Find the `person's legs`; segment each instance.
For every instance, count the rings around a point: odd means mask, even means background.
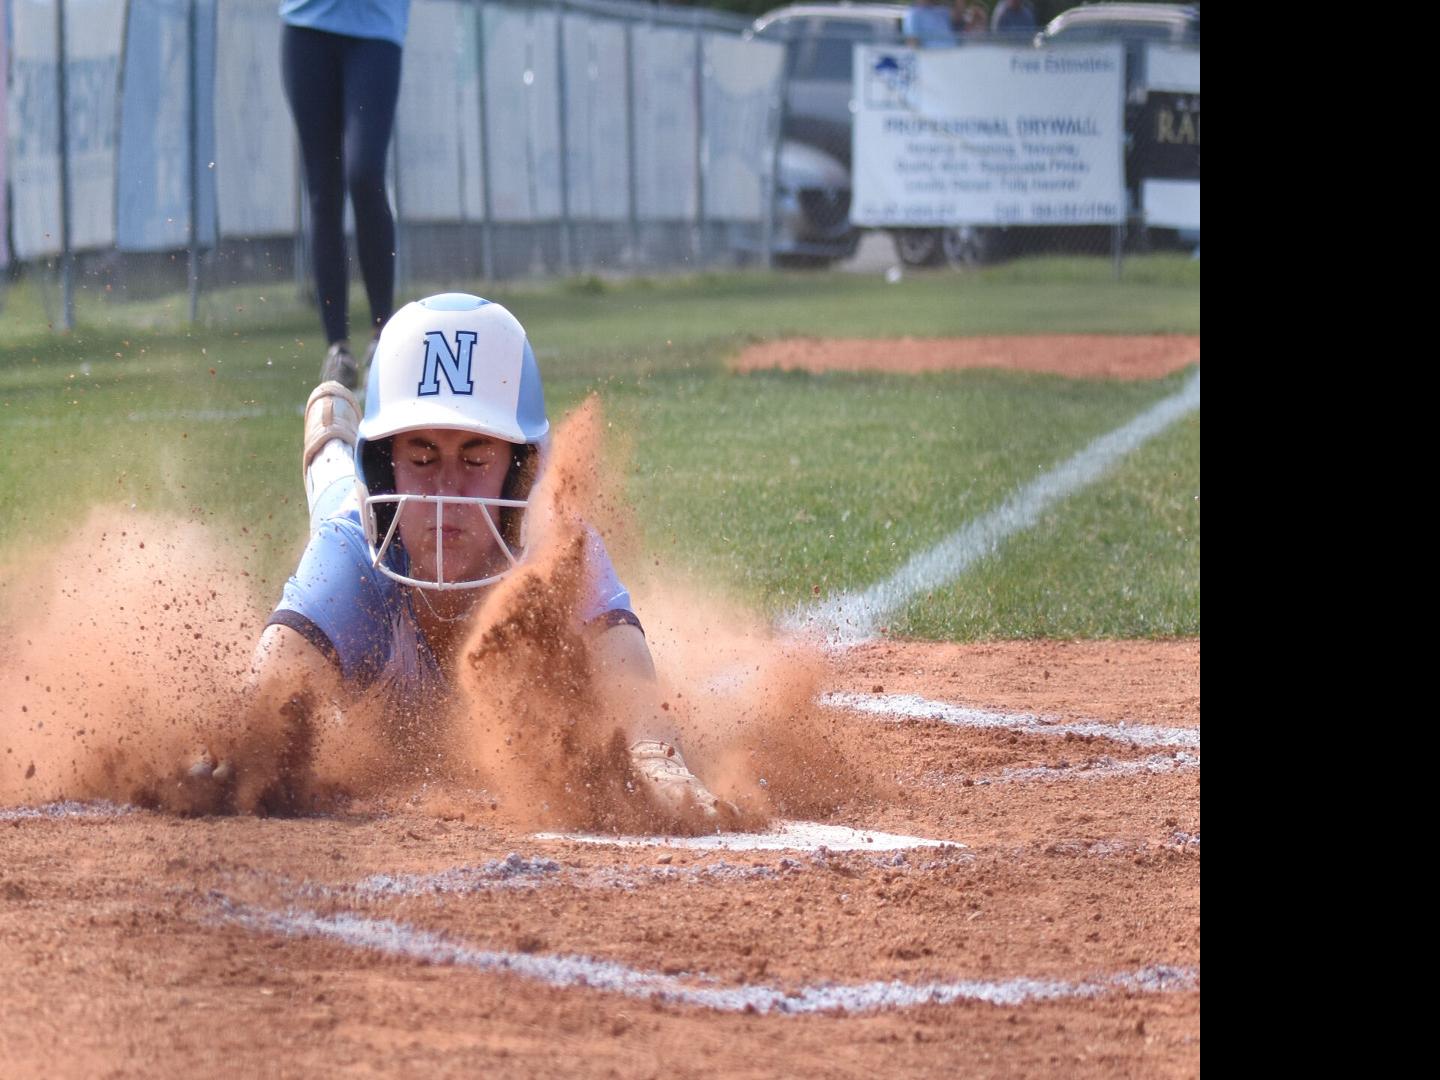
[[[343,227],[344,175],[342,164],[342,138],[344,127],[342,63],[346,37],[286,25],[282,37],[282,68],[284,87],[299,136],[311,221],[311,258],[322,319],[329,345],[347,339],[348,268]]]
[[[341,506],[354,490],[355,482],[354,448],[357,440],[361,410],[358,402],[348,389],[334,382],[324,382],[314,390],[306,404],[302,448],[302,471],[310,516],[310,530],[312,535],[321,523],[338,512]]]
[[[394,310],[395,227],[385,184],[386,157],[392,133],[400,82],[401,48],[391,42],[353,39],[346,51],[344,86],[345,176],[355,220],[357,254],[370,305],[372,332],[377,332]]]

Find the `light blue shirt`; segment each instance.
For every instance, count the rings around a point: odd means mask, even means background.
[[[958,44],[951,25],[949,7],[913,5],[907,9],[902,17],[902,35],[906,38],[916,38],[922,47],[951,46]]]
[[[282,20],[289,25],[360,38],[386,40],[403,47],[408,24],[410,0],[281,0],[279,10]]]
[[[412,590],[373,568],[357,509],[352,505],[343,512],[324,521],[313,534],[294,574],[287,582],[270,623],[285,625],[300,633],[338,666],[345,684],[360,690],[376,687],[406,702],[423,701],[449,693],[444,677],[418,623],[412,604]],[[582,625],[600,621],[638,623],[631,611],[631,599],[627,589],[621,584],[599,534],[588,530],[586,554],[587,582],[577,618]]]

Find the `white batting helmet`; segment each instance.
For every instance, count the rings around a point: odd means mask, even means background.
[[[386,323],[375,349],[368,377],[364,418],[359,425],[355,455],[362,519],[374,566],[402,584],[439,589],[475,588],[499,580],[508,570],[479,580],[443,581],[443,546],[434,581],[410,578],[394,547],[400,508],[407,502],[434,503],[438,522],[449,504],[500,507],[502,523],[498,529],[487,512],[484,516],[512,568],[519,560],[524,509],[550,436],[539,369],[523,327],[505,307],[473,295],[447,292],[407,304]],[[416,428],[460,430],[498,438],[516,446],[500,499],[396,493],[390,437]]]

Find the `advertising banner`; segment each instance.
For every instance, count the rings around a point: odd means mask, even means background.
[[[1115,224],[1125,221],[1123,146],[1124,61],[1121,46],[1112,44],[1040,50],[981,45],[925,50],[859,44],[854,50],[853,223],[866,226],[1043,225]]]
[[[1140,181],[1140,200],[1147,225],[1190,230],[1200,229],[1200,56],[1198,51],[1151,45],[1146,50],[1146,97],[1133,133],[1132,167]]]

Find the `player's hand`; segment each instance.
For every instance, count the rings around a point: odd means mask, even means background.
[[[718,798],[691,772],[677,748],[657,740],[642,740],[632,745],[629,750],[632,782],[644,792],[672,827],[692,828],[707,832],[731,829],[740,825],[740,810],[727,800]]]
[[[208,815],[231,812],[233,808],[235,771],[233,763],[228,760],[218,760],[207,748],[196,753],[177,778],[173,798],[173,809],[185,815]]]

